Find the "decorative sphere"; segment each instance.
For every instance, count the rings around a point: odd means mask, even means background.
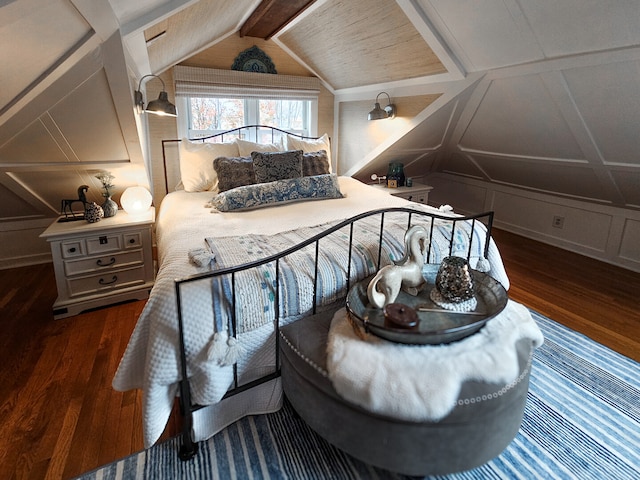
[[[85,217],[86,221],[90,223],[94,223],[100,221],[104,216],[103,208],[94,202],[86,204],[85,213]]]
[[[457,303],[471,299],[475,292],[474,285],[469,265],[465,258],[454,256],[448,256],[443,259],[439,268],[436,278],[435,284],[437,289],[446,301]]]
[[[146,188],[139,186],[130,187],[125,190],[121,196],[120,202],[124,210],[129,214],[133,215],[143,213],[147,211],[151,205],[152,201],[152,197],[150,193]]]

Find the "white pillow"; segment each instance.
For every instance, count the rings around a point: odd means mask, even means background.
[[[213,167],[213,159],[220,157],[239,157],[238,147],[235,142],[219,143],[193,142],[185,138],[180,143],[180,166],[181,178],[185,191],[189,192],[212,191],[217,191],[218,185],[218,180],[217,175]]]
[[[332,173],[331,148],[329,136],[326,133],[317,139],[303,139],[287,134],[286,136],[287,150],[303,150],[303,153],[310,153],[322,150],[326,150],[329,164],[330,173]]]
[[[281,143],[271,143],[263,144],[239,139],[235,139],[239,150],[239,156],[243,157],[247,156],[251,156],[251,152],[255,151],[263,153],[264,152],[281,152],[285,150]]]

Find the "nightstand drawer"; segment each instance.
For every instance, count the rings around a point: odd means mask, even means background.
[[[125,233],[123,236],[124,242],[124,248],[126,249],[133,248],[137,248],[141,247],[143,243],[142,236],[140,232],[133,232],[129,233]]]
[[[85,248],[85,244],[83,239],[72,239],[74,240],[64,241],[60,243],[61,254],[63,258],[74,258],[81,257],[86,255]]]
[[[414,191],[416,192],[396,193],[398,194],[392,193],[395,196],[403,198],[407,200],[423,204],[428,204],[428,199],[429,191]]]
[[[100,236],[87,238],[86,241],[88,255],[92,255],[97,254],[114,251],[118,251],[122,249],[122,236],[117,234],[106,234]]]
[[[99,256],[77,260],[64,261],[65,274],[68,276],[105,271],[108,269],[116,269],[130,266],[139,265],[144,263],[143,250],[136,250],[123,253],[114,253],[110,255]]]
[[[69,291],[71,297],[88,295],[95,293],[102,293],[108,290],[120,289],[145,283],[145,273],[143,265],[134,268],[119,270],[110,270],[102,273],[89,276],[77,277],[71,279],[67,279]]]

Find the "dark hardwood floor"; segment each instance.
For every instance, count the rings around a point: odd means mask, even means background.
[[[144,302],[134,302],[97,310],[57,321],[52,320],[51,307],[56,295],[52,264],[46,264],[0,271],[0,399],[0,479],[68,479],[142,449],[141,392],[115,392],[111,386],[111,381]],[[615,267],[501,231],[496,231],[494,237],[503,255],[506,268],[511,281],[510,297],[640,362],[640,314],[639,310],[640,274]],[[179,429],[174,417],[162,438],[174,435]]]
[[[511,284],[509,296],[513,299],[635,360],[640,362],[640,274],[516,235],[495,229],[494,238],[501,252]]]

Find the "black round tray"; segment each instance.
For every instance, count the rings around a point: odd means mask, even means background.
[[[416,297],[401,291],[394,303],[405,304],[417,311],[419,319],[418,325],[409,329],[390,326],[385,320],[383,310],[374,307],[370,304],[367,294],[367,287],[373,276],[366,278],[352,287],[347,295],[346,308],[351,317],[364,326],[365,330],[390,341],[408,344],[438,344],[449,343],[466,337],[476,332],[491,318],[498,314],[505,308],[508,298],[506,290],[498,281],[486,274],[472,269],[477,305],[475,309],[469,312],[456,312],[443,309],[430,299],[430,293],[433,288],[439,265],[427,264],[422,271],[427,282],[422,290]],[[426,311],[419,311],[420,306]]]

